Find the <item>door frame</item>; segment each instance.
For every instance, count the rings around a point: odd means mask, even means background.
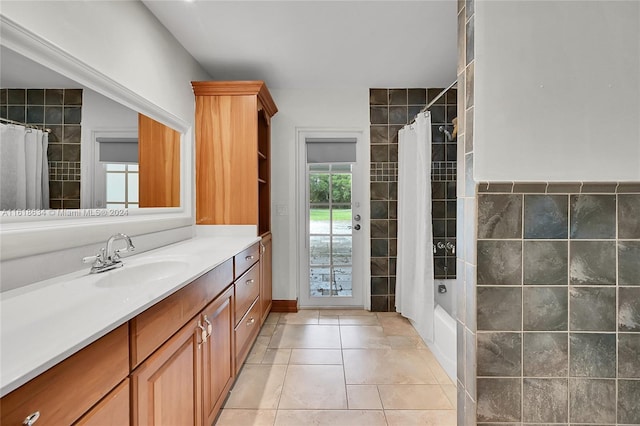
[[[371,306],[370,297],[371,292],[370,281],[370,235],[369,220],[370,216],[369,187],[369,145],[362,129],[344,128],[304,128],[296,127],[296,180],[295,184],[296,204],[296,274],[297,279],[296,292],[300,308],[363,308],[369,311]],[[315,305],[302,305],[301,291],[303,283],[308,283],[308,259],[309,255],[307,222],[306,211],[307,207],[306,168],[306,145],[305,138],[314,138],[356,138],[356,157],[357,165],[352,173],[358,187],[354,187],[352,191],[353,214],[360,214],[361,218],[360,243],[360,253],[353,252],[352,266],[354,270],[358,269],[361,280],[361,305],[329,305],[325,306]]]

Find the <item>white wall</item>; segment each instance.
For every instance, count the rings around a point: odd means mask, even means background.
[[[273,299],[292,300],[297,298],[297,225],[296,180],[297,142],[296,137],[297,129],[304,128],[335,130],[362,130],[364,149],[357,152],[359,156],[362,151],[368,174],[369,150],[369,88],[361,89],[308,89],[286,89],[270,90],[279,110],[272,120],[272,222],[273,244]],[[363,218],[369,218],[368,185],[366,185],[366,193],[362,197]],[[367,232],[365,269],[369,270],[369,241]],[[288,215],[277,215],[277,206],[286,206]],[[366,275],[364,285],[369,286],[369,279]]]
[[[640,1],[594,1],[477,1],[475,29],[475,111],[474,145],[475,181],[640,181]]]

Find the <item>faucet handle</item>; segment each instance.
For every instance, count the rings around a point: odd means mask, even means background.
[[[101,248],[99,253],[95,255],[82,258],[82,262],[85,263],[92,263],[95,265],[99,265],[103,263],[105,258],[104,256],[105,254],[105,249]]]

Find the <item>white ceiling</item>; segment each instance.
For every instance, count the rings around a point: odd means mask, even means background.
[[[255,1],[175,0],[163,1],[143,0],[144,4],[210,74],[213,79],[245,80],[250,79],[265,80],[270,88],[427,87],[446,87],[456,78],[457,44],[456,0],[388,1]]]

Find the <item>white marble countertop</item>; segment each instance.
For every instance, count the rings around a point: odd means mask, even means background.
[[[202,236],[122,259],[126,266],[112,271],[90,275],[88,267],[80,271],[39,282],[0,294],[0,397],[5,395],[116,328],[151,306],[256,242],[260,237],[240,236]],[[146,269],[144,264],[159,263],[178,265],[178,272],[172,271],[170,276],[159,276],[153,281],[144,278],[144,271],[154,269],[153,264]],[[135,268],[141,273],[129,282],[117,279],[114,274]]]

